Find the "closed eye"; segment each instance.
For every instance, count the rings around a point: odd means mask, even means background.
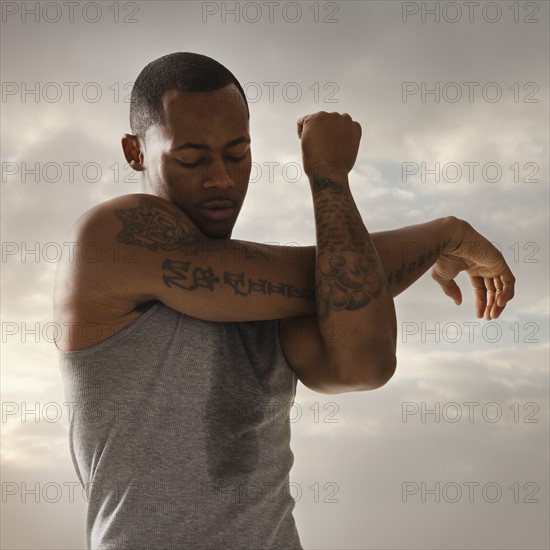
[[[247,153],[246,152],[243,156],[239,157],[227,157],[228,160],[232,162],[237,162],[243,160],[247,155]]]
[[[180,160],[176,159],[178,163],[187,168],[194,168],[207,163],[207,159],[202,158],[193,163],[187,163]],[[230,162],[236,163],[241,161],[247,157],[248,151],[245,154],[239,157],[229,156],[225,158]]]
[[[193,163],[186,163],[178,159],[176,159],[178,163],[187,168],[193,168],[198,166],[204,163],[204,159],[202,159]]]

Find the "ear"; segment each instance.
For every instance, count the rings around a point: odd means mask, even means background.
[[[145,169],[144,164],[144,157],[141,151],[138,137],[134,135],[124,134],[121,140],[121,142],[125,158],[129,165],[136,171],[142,171]]]

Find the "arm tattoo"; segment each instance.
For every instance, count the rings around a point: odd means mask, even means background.
[[[431,265],[437,260],[443,250],[452,242],[450,238],[443,242],[443,244],[437,243],[434,246],[434,250],[426,250],[420,254],[418,258],[412,261],[405,262],[403,261],[398,269],[391,270],[386,276],[389,284],[403,282],[407,273],[411,273],[419,269],[427,263]]]
[[[188,273],[191,265],[191,261],[174,261],[166,258],[162,265],[162,269],[170,273],[163,275],[163,280],[165,285],[170,288],[174,286],[187,290],[195,290],[199,288],[206,288],[213,292],[214,285],[220,282],[220,279],[214,275],[212,267],[205,268],[195,267]]]
[[[312,183],[312,191],[317,192],[326,189],[341,191],[343,188],[342,184],[334,181],[329,178],[325,177],[321,177],[317,178],[313,178]]]
[[[368,305],[370,301],[379,297],[383,287],[389,288],[385,275],[377,264],[378,256],[372,240],[365,238],[365,229],[360,215],[352,201],[343,191],[344,187],[339,183],[326,178],[320,178],[313,181],[312,187],[315,193],[323,194],[316,198],[316,224],[319,243],[316,261],[317,274],[316,291],[318,299],[318,321],[325,321],[332,311],[351,310],[358,310]]]
[[[269,263],[273,261],[270,252],[257,243],[237,243],[233,241],[222,239],[220,241],[206,240],[197,228],[178,213],[148,198],[140,198],[139,207],[113,210],[116,216],[123,224],[123,228],[117,236],[117,240],[122,243],[148,248],[153,251],[162,250],[175,250],[195,255],[201,254],[203,259],[218,254],[222,262],[229,258],[241,259],[252,262],[261,260]]]
[[[332,310],[338,311],[345,310],[357,310],[369,304],[371,300],[378,298],[383,287],[388,285],[376,268],[377,257],[374,245],[368,243],[367,251],[359,255],[353,247],[344,247],[334,254],[324,254],[319,256],[319,266],[320,276],[316,286],[316,292],[319,297],[318,317],[320,321],[326,320]]]
[[[169,250],[192,251],[200,235],[197,229],[183,219],[181,215],[148,198],[141,198],[137,208],[117,209],[114,212],[117,218],[123,222],[123,228],[117,236],[118,241],[126,244],[130,244],[148,248],[153,251],[160,250]]]
[[[177,261],[166,258],[162,265],[162,269],[166,272],[163,276],[163,283],[170,288],[174,286],[189,291],[205,288],[211,291],[221,286],[228,286],[232,288],[235,295],[248,296],[254,293],[260,293],[266,295],[273,295],[278,294],[290,298],[299,298],[309,301],[315,301],[315,295],[312,289],[306,288],[299,288],[291,284],[279,282],[274,282],[264,279],[253,279],[245,276],[245,272],[235,273],[223,271],[223,280],[214,273],[212,266],[205,267],[199,266],[193,267],[191,261]]]

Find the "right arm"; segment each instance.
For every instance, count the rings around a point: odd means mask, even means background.
[[[75,225],[72,241],[77,242],[74,265],[64,267],[70,270],[69,280],[75,291],[71,297],[104,307],[108,301],[120,311],[130,311],[140,304],[156,300],[184,314],[209,321],[249,321],[275,319],[315,313],[314,273],[306,267],[314,261],[315,250],[302,247],[290,252],[287,247],[227,239],[210,239],[201,234],[184,212],[171,203],[152,195],[134,194],[115,198],[90,210]]]

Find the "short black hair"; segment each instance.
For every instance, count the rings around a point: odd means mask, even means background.
[[[143,136],[148,128],[155,124],[163,124],[165,120],[162,100],[166,91],[177,89],[186,92],[206,92],[218,90],[232,83],[236,85],[246,104],[248,118],[250,118],[249,108],[245,93],[237,79],[227,68],[217,61],[205,55],[188,52],[178,52],[163,56],[147,64],[137,78],[132,89],[130,101],[130,126],[134,135]]]

